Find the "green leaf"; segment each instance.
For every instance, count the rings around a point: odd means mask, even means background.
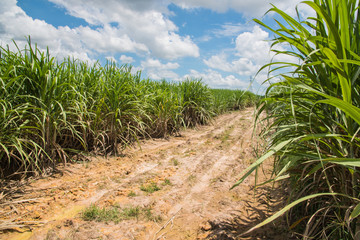
[[[347,74],[344,72],[343,68],[344,68],[340,63],[340,62],[335,54],[332,50],[328,48],[324,48],[323,50],[324,54],[328,57],[330,61],[336,70],[338,74],[338,77],[340,81],[343,99],[345,101],[349,103],[351,103],[351,90],[350,83],[347,78]]]
[[[289,204],[279,211],[277,212],[273,215],[262,222],[253,227],[241,235],[245,235],[256,229],[257,229],[273,221],[284,214],[288,211],[293,207],[300,203],[317,197],[326,196],[334,196],[339,195],[336,193],[317,193],[319,194],[314,194],[303,197]]]
[[[354,158],[330,158],[326,159],[322,159],[321,161],[326,162],[328,162],[341,165],[353,167],[360,167],[360,159]]]
[[[341,99],[333,97],[325,93],[319,91],[309,86],[302,83],[297,82],[297,83],[294,81],[295,84],[299,87],[310,91],[324,97],[324,98],[328,98],[325,100],[321,100],[317,102],[319,103],[323,103],[328,104],[334,106],[338,108],[349,116],[360,125],[360,109],[357,107]]]
[[[356,206],[350,215],[350,221],[356,218],[360,215],[360,203],[356,205]]]
[[[258,166],[262,164],[265,160],[273,155],[293,141],[293,139],[289,139],[280,143],[271,149],[265,154],[257,160],[247,168],[240,173],[240,180],[237,181],[230,189],[230,190],[236,187],[242,183],[252,172],[256,170]]]

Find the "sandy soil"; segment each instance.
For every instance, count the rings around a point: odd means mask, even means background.
[[[182,131],[180,136],[163,139],[146,140],[124,151],[123,156],[106,158],[97,157],[88,162],[81,162],[60,167],[59,172],[48,177],[30,180],[7,195],[0,195],[0,239],[57,239],[195,239],[289,239],[281,222],[270,224],[259,230],[245,236],[240,235],[270,214],[281,205],[282,191],[271,191],[265,187],[254,192],[252,188],[254,184],[254,176],[250,176],[243,184],[232,190],[228,189],[236,182],[239,173],[255,159],[254,150],[262,146],[256,137],[252,139],[253,127],[253,108],[230,113],[217,117],[212,124]],[[120,209],[131,208],[147,209],[148,214],[115,222],[84,221],[81,213],[91,205],[108,208],[115,206]],[[152,193],[140,189],[151,184],[155,184],[161,189]],[[260,178],[269,170],[259,171]]]

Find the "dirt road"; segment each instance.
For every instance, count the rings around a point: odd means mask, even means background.
[[[245,237],[238,236],[270,212],[268,204],[273,196],[267,192],[255,198],[252,189],[254,178],[250,177],[240,186],[233,190],[229,190],[236,180],[240,172],[254,160],[254,149],[257,145],[257,139],[252,139],[253,123],[253,108],[221,115],[210,125],[182,131],[180,136],[163,139],[146,140],[135,146],[127,149],[121,157],[95,158],[88,162],[81,162],[63,167],[60,172],[50,177],[34,180],[23,187],[21,191],[12,193],[13,201],[8,203],[3,199],[1,206],[1,228],[14,223],[32,226],[30,230],[14,226],[12,231],[5,231],[0,235],[2,239],[149,239],[287,239],[281,237],[282,228],[273,225]],[[82,213],[91,206],[100,209],[117,209],[123,211],[123,218],[115,220],[86,221],[82,217]]]

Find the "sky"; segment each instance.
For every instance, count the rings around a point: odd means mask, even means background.
[[[256,75],[261,66],[269,62],[273,56],[270,52],[272,34],[251,20],[256,17],[268,24],[273,24],[274,15],[264,15],[269,8],[271,3],[295,17],[295,8],[301,0],[158,0],[1,0],[0,11],[0,45],[14,48],[13,39],[20,47],[25,45],[27,36],[42,49],[49,47],[51,55],[61,60],[69,56],[91,63],[98,61],[104,65],[108,59],[120,65],[131,64],[134,71],[142,71],[142,77],[157,80],[181,81],[187,78],[199,78],[211,88],[221,88],[250,90],[257,93],[262,92],[265,86],[261,84],[267,77],[266,70]],[[309,11],[300,3],[300,13],[306,17]],[[284,61],[294,61],[285,57]]]

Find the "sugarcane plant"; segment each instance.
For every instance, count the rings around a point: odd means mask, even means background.
[[[59,163],[65,163],[86,155],[90,153],[102,155],[118,155],[125,147],[141,138],[154,137],[166,137],[179,131],[181,127],[186,127],[208,123],[214,115],[214,96],[207,85],[200,79],[188,79],[179,82],[157,81],[142,78],[139,71],[135,72],[131,66],[125,65],[120,66],[113,62],[108,62],[102,65],[98,62],[90,63],[70,58],[59,60],[51,56],[49,49],[41,50],[37,45],[32,43],[29,36],[27,46],[21,50],[14,41],[15,52],[8,47],[0,47],[0,178],[8,178],[21,177],[31,174],[43,173],[54,168]]]
[[[316,0],[301,2],[313,10],[314,15],[303,19],[299,13],[295,19],[274,5],[268,12],[280,17],[274,20],[277,27],[273,28],[257,19],[254,21],[273,33],[272,51],[277,55],[284,55],[295,60],[290,62],[280,62],[272,61],[259,70],[269,69],[268,86],[265,97],[259,102],[257,115],[260,122],[260,114],[265,113],[270,124],[262,131],[270,137],[269,146],[266,153],[240,174],[239,180],[234,186],[238,185],[266,160],[275,159],[272,178],[266,182],[285,181],[290,185],[291,192],[288,205],[268,219],[251,229],[256,229],[286,213],[290,229],[296,232],[304,239],[359,239],[360,189],[360,140],[359,136],[360,116],[360,31],[360,12],[358,0]]]

